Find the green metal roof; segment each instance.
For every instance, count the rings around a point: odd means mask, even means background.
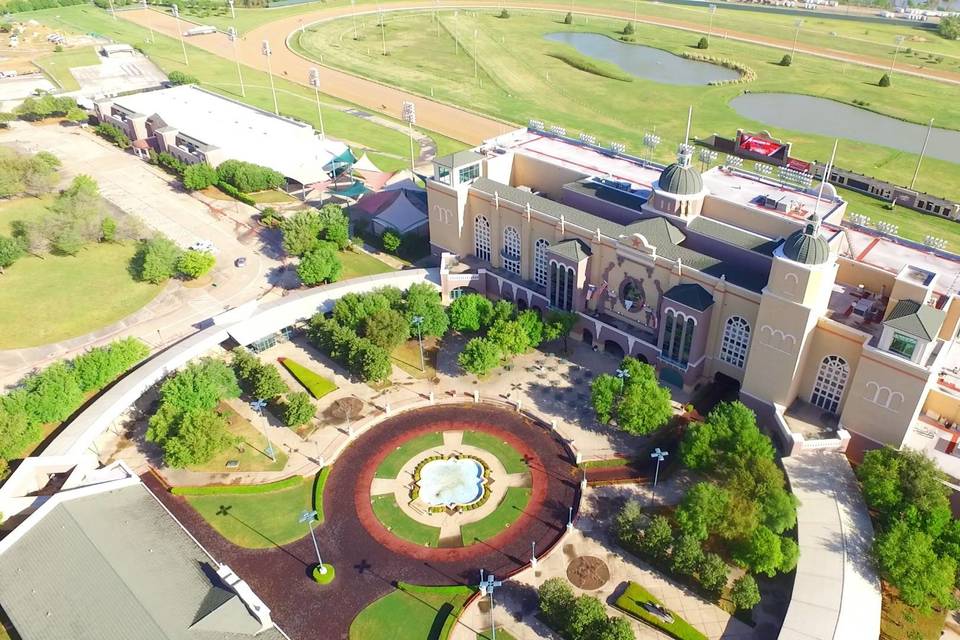
[[[692,283],[676,285],[664,293],[664,298],[671,300],[698,311],[703,311],[709,308],[714,302],[713,296],[705,288],[698,284]]]
[[[928,341],[933,341],[939,333],[946,316],[944,311],[925,304],[921,304],[913,300],[905,299],[897,302],[884,321],[885,325],[912,336]]]
[[[591,248],[579,239],[570,239],[548,247],[547,252],[552,253],[576,262],[579,262],[589,257],[592,253]]]
[[[788,258],[801,264],[812,265],[824,264],[828,261],[830,252],[828,243],[820,234],[816,223],[810,223],[802,230],[797,230],[788,237],[783,245],[783,254]]]
[[[663,191],[684,196],[700,194],[703,190],[703,182],[699,171],[691,165],[684,166],[679,163],[673,163],[662,171],[658,181],[658,188]]]

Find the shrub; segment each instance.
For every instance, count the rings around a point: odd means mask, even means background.
[[[727,583],[729,573],[729,569],[727,565],[720,556],[714,553],[706,553],[698,571],[698,579],[705,589],[713,594],[718,595],[722,592]]]
[[[142,243],[133,259],[134,272],[140,280],[156,284],[166,281],[177,273],[178,265],[182,252],[172,241],[162,236],[158,236]]]
[[[214,485],[192,486],[179,486],[171,488],[170,492],[175,495],[188,496],[213,495],[234,495],[267,493],[291,488],[299,486],[304,480],[301,476],[295,475],[280,480],[268,483],[251,485]]]
[[[274,228],[278,227],[282,224],[283,219],[273,207],[266,207],[260,214],[259,219],[260,223],[267,227]]]
[[[284,424],[289,427],[297,427],[307,423],[315,417],[316,408],[311,402],[307,393],[303,392],[297,392],[288,394],[282,408],[282,415]]]
[[[94,131],[101,137],[110,142],[121,149],[128,149],[131,145],[131,141],[122,129],[110,123],[101,123],[94,127]]]
[[[183,171],[182,176],[184,187],[190,190],[201,190],[209,187],[217,182],[218,176],[214,168],[205,162],[188,165]]]
[[[622,34],[626,36],[632,36],[635,32],[635,28],[633,22],[627,22],[622,31]]]
[[[573,23],[573,19],[572,12],[567,12],[564,18],[563,23],[567,25],[569,25]]]
[[[319,399],[338,388],[333,382],[288,358],[279,358],[278,361],[314,398]]]
[[[0,236],[0,273],[5,268],[9,267],[25,254],[24,248],[20,241],[14,238],[10,238],[5,236]]]
[[[322,467],[315,477],[313,491],[313,508],[317,513],[318,522],[324,522],[324,505],[323,494],[326,482],[332,468],[330,465]]]
[[[731,590],[730,597],[735,607],[739,610],[750,610],[760,602],[760,594],[758,586],[754,577],[748,573],[734,581]]]
[[[171,85],[175,86],[187,84],[200,84],[199,80],[193,76],[178,70],[173,70],[168,75],[168,80]]]
[[[509,11],[505,8],[503,8],[498,15],[499,18],[504,19],[509,19],[510,15]]]
[[[216,260],[212,253],[205,251],[199,251],[191,249],[182,253],[178,259],[177,264],[177,271],[191,279],[195,279],[209,272],[216,265]]]
[[[381,237],[381,244],[385,251],[395,254],[399,249],[401,245],[401,237],[391,230],[386,230]]]
[[[891,79],[888,73],[884,73],[880,79],[878,83],[878,87],[891,87]]]
[[[709,41],[705,36],[700,38],[697,44],[697,48],[701,50],[705,50],[709,48]]]
[[[285,181],[282,174],[269,168],[251,163],[230,159],[217,166],[217,173],[220,181],[231,185],[243,193],[248,193],[282,187]]]
[[[941,17],[938,26],[938,33],[944,38],[950,40],[955,40],[960,39],[960,16],[951,15]]]
[[[256,206],[256,201],[245,194],[232,185],[219,179],[215,186],[224,193],[245,204],[252,206]]]
[[[788,67],[792,65],[792,56],[789,54],[785,54],[781,59],[779,63],[781,67]]]

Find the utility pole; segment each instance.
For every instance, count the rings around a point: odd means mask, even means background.
[[[791,55],[791,60],[794,61],[795,59],[798,40],[799,34],[800,29],[804,22],[802,19],[796,21],[795,25],[796,29],[795,34]]]
[[[171,7],[171,12],[175,18],[177,31],[181,46],[185,65],[189,65],[187,54],[183,37],[183,33],[179,17],[179,10],[178,5],[174,4]]]
[[[476,28],[474,31],[474,73],[475,79],[478,79],[478,31]]]
[[[268,73],[275,110],[275,114],[279,116],[279,108],[272,71],[272,62],[271,64],[272,51],[268,41],[264,40],[262,43],[261,53],[266,57],[268,69]]]
[[[653,490],[651,494],[651,503],[653,500],[653,492],[655,492],[658,480],[660,463],[670,454],[668,452],[657,447],[650,455],[651,458],[655,458],[657,462],[656,463],[655,477],[653,486]]]
[[[353,27],[354,36],[354,40],[358,40],[357,24],[356,20],[355,7],[355,0],[351,0],[351,12]]]
[[[893,74],[897,57],[902,43],[905,39],[904,36],[897,36],[895,40],[896,42],[895,52],[892,61],[890,69],[890,74]]]
[[[315,95],[321,135],[322,140],[325,140],[325,134],[319,94],[320,79],[318,68],[310,68],[309,73],[309,84],[315,88]]]
[[[245,98],[245,88],[242,73],[238,48],[237,43],[238,36],[235,28],[231,26],[228,30],[228,37],[232,44],[235,57],[237,71],[239,82],[240,82],[241,96]],[[231,2],[231,8],[233,3]]]
[[[299,519],[299,523],[306,523],[309,531],[311,535],[317,556],[318,562],[318,573],[321,575],[325,575],[328,571],[326,566],[323,563],[316,538],[313,523],[318,518],[318,512],[314,510],[304,510]]]
[[[913,189],[916,180],[918,176],[922,160],[924,156],[931,133],[934,120],[932,117],[929,122],[928,127],[915,170],[913,177],[910,184],[910,188]]]

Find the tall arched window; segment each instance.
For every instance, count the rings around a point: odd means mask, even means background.
[[[662,356],[669,357],[670,351],[670,347],[673,341],[675,318],[675,314],[673,310],[668,310],[665,315],[664,324],[664,334],[661,352]]]
[[[661,350],[661,357],[685,368],[689,361],[696,324],[695,319],[669,309],[665,312],[664,321],[664,335]]]
[[[521,250],[520,235],[515,227],[509,226],[504,229],[503,236],[503,251],[502,256],[504,260],[504,267],[509,271],[518,275],[520,274],[520,264]]]
[[[491,257],[490,226],[489,221],[483,216],[479,216],[475,218],[474,228],[475,238],[475,254],[477,258],[489,262]]]
[[[552,306],[568,311],[572,310],[574,301],[574,290],[575,272],[573,268],[567,267],[554,261],[550,261],[550,280],[548,288],[551,307]]]
[[[745,319],[739,316],[731,316],[726,320],[719,356],[721,360],[740,368],[744,367],[750,340],[750,326]]]
[[[843,358],[835,355],[831,355],[824,358],[820,365],[811,396],[811,403],[831,413],[837,413],[839,406],[849,374],[849,367]]]
[[[547,249],[550,243],[545,239],[541,238],[536,241],[534,248],[534,282],[541,286],[546,287],[548,279]]]

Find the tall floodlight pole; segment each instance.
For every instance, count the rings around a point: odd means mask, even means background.
[[[659,468],[661,463],[669,454],[667,451],[661,450],[658,446],[650,455],[651,458],[655,458],[656,462],[655,477],[653,487],[653,491],[655,491],[658,482]],[[653,493],[651,495],[651,500],[652,502]]]
[[[905,38],[904,36],[897,36],[895,40],[896,44],[894,56],[891,63],[890,71],[891,75],[894,71],[896,60],[901,46]]]
[[[116,20],[117,20],[115,9],[114,7],[113,0],[109,0],[109,8],[111,15],[115,21]]]
[[[272,64],[271,60],[272,54],[272,50],[268,41],[264,40],[262,43],[261,53],[266,57],[268,69],[268,73],[275,110],[275,114],[279,116],[279,108],[272,71]]]
[[[318,518],[318,512],[314,510],[310,511],[305,509],[300,516],[299,521],[301,523],[306,523],[312,538],[318,560],[318,572],[322,575],[327,574],[327,569],[323,564],[313,526],[313,522]]]
[[[172,3],[171,10],[176,22],[176,26],[182,50],[185,65],[189,65],[187,54],[183,37],[183,33],[179,17],[180,15],[178,5]]]
[[[818,214],[820,203],[825,185],[829,181],[829,177],[832,171],[838,144],[838,139],[835,139],[835,143],[832,152],[830,160],[825,169],[818,192],[813,214],[815,218]]]
[[[420,370],[425,371],[425,366],[422,342],[422,324],[425,319],[421,316],[414,316],[412,319],[412,324],[417,328],[420,358]]]
[[[483,570],[481,570],[481,579],[478,586],[481,594],[481,596],[488,595],[490,600],[491,634],[491,640],[496,640],[496,634],[494,614],[494,590],[502,586],[502,581],[496,580],[494,574],[489,574],[485,579]]]
[[[318,68],[310,68],[309,73],[309,84],[314,87],[315,93],[316,105],[319,119],[320,131],[322,140],[325,140],[325,134],[319,94],[320,79]]]
[[[795,27],[796,27],[791,56],[791,60],[795,59],[798,40],[800,29],[804,22],[802,19],[795,22]]]
[[[229,7],[231,14],[231,19],[235,21],[236,20],[235,9],[235,1],[233,0],[227,0],[227,3]]]
[[[382,43],[382,53],[385,57],[387,53],[385,39],[385,24],[382,9],[379,9],[379,20],[381,29]]]
[[[148,26],[150,33],[150,42],[151,44],[155,43],[155,39],[153,27],[151,22]],[[146,11],[148,7],[146,0],[140,0],[140,6],[142,10]]]
[[[416,108],[414,103],[409,101],[403,101],[401,110],[402,119],[408,124],[409,142],[410,146],[411,174],[413,174],[415,166],[414,147],[414,132],[413,127],[416,122]],[[422,360],[422,352],[421,357]]]
[[[709,40],[712,34],[712,24],[717,7],[715,4],[709,4],[709,19],[707,39]]]
[[[263,415],[263,410],[267,404],[267,400],[260,398],[251,402],[250,405],[253,410],[257,412],[261,420],[261,424],[266,443],[266,452],[273,462],[276,462],[275,452],[267,434],[266,425]]]
[[[476,28],[474,31],[474,75],[475,79],[478,79],[478,31]]]
[[[227,35],[232,44],[235,58],[237,71],[241,92],[241,96],[245,98],[245,87],[243,79],[237,42],[238,38],[238,35],[234,27],[229,27]]]
[[[918,176],[922,160],[923,159],[932,130],[934,120],[932,117],[929,122],[926,134],[920,153],[913,177],[910,184],[910,188],[913,189],[916,180]]]

